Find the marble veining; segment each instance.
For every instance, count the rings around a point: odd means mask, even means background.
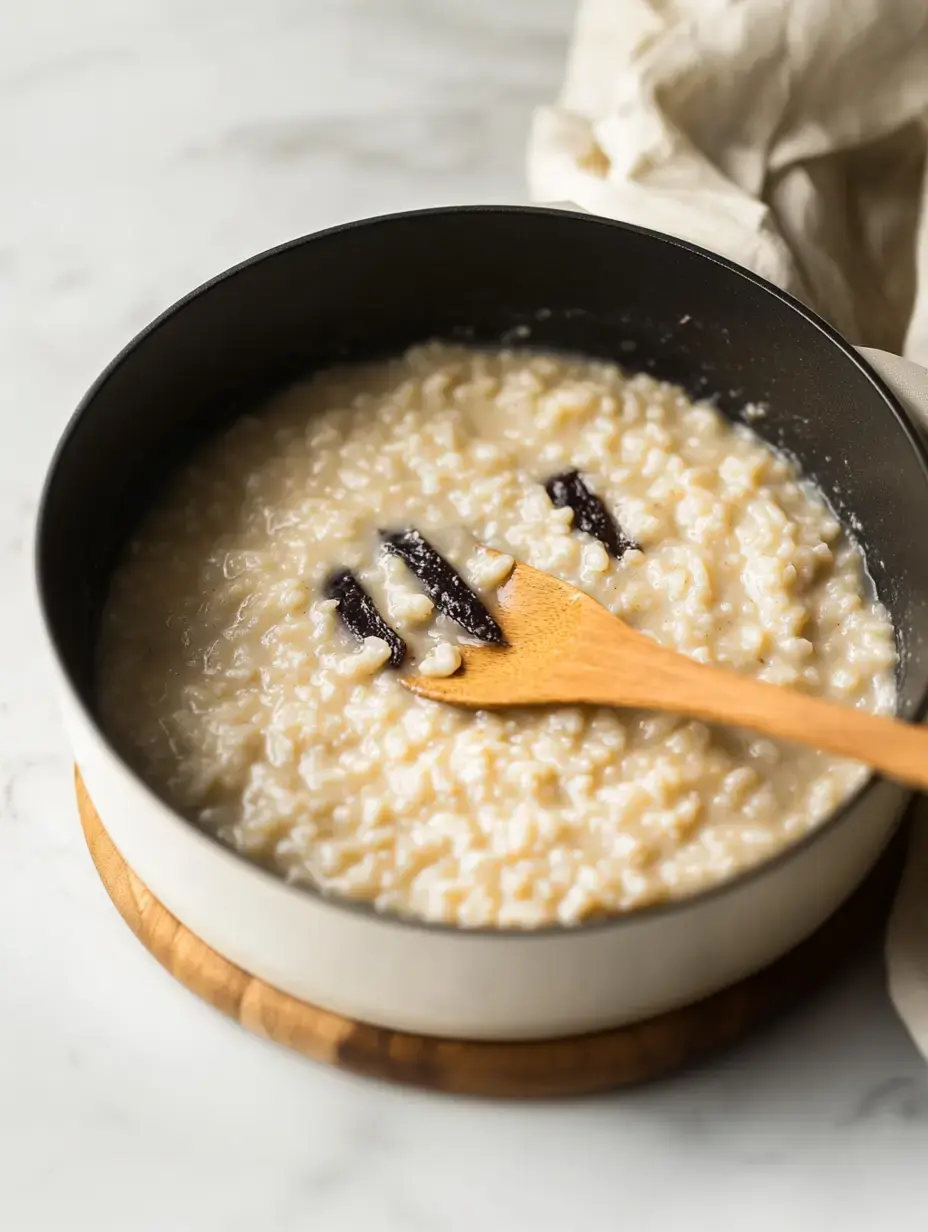
[[[5,578],[0,613],[0,1228],[16,1232],[127,1228],[140,1232],[360,1232],[470,1232],[474,1228],[557,1232],[581,1219],[590,1229],[683,1227],[692,1232],[811,1232],[923,1227],[928,1097],[924,1065],[890,1011],[876,947],[820,995],[741,1048],[692,1073],[625,1095],[557,1105],[495,1105],[394,1090],[319,1069],[245,1034],[200,1004],[148,959],[114,913],[83,849],[31,588],[31,535],[39,484],[54,443],[84,389],[134,332],[190,287],[243,257],[300,233],[364,214],[450,202],[522,200],[523,150],[531,108],[557,91],[572,17],[573,0],[85,0],[7,0],[0,8],[0,363],[4,444],[0,452],[0,554]]]

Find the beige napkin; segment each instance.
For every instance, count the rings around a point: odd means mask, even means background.
[[[749,267],[811,305],[854,343],[895,352],[928,365],[928,223],[926,161],[928,142],[928,0],[581,0],[561,98],[535,114],[527,159],[531,197],[638,223],[693,241]],[[922,1051],[928,1056],[928,805],[923,803],[887,940],[890,991],[898,1010]]]
[[[534,200],[570,202],[588,211],[643,223],[719,251],[777,283],[814,307],[853,342],[889,350],[928,363],[928,215],[918,222],[925,186],[926,134],[928,130],[928,2],[922,0],[581,0],[561,100],[536,112],[529,152],[529,189]]]

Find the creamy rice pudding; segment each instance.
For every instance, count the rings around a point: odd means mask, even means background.
[[[401,686],[404,669],[445,674],[458,668],[461,628],[438,610],[402,556],[385,551],[380,532],[420,531],[493,612],[494,595],[515,557],[581,587],[629,623],[693,658],[876,712],[894,710],[894,638],[887,612],[873,599],[861,553],[820,497],[758,436],[673,386],[602,362],[522,351],[486,352],[434,343],[389,362],[328,371],[282,394],[260,414],[241,419],[182,472],[138,533],[114,581],[101,635],[103,722],[131,763],[175,808],[237,850],[294,880],[399,913],[466,926],[530,927],[579,921],[697,892],[769,857],[813,827],[864,780],[864,769],[821,753],[669,716],[565,708],[472,714],[418,699]],[[618,555],[578,526],[575,511],[552,498],[551,476],[576,472],[612,516],[623,538]],[[352,637],[332,585],[336,571],[351,571],[391,633],[407,647],[403,666],[385,636]]]

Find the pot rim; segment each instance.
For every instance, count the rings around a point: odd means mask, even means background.
[[[196,825],[164,801],[118,751],[77,688],[54,634],[43,561],[43,546],[49,530],[48,505],[59,466],[97,393],[138,347],[191,301],[251,266],[301,246],[315,243],[357,228],[385,226],[400,220],[467,214],[532,215],[574,220],[570,224],[631,232],[686,251],[719,266],[775,298],[825,337],[868,381],[903,430],[921,468],[928,494],[928,449],[909,414],[879,375],[837,331],[800,301],[748,269],[688,241],[641,226],[596,215],[552,207],[488,204],[434,207],[389,213],[353,220],[300,236],[251,256],[217,274],[174,302],[129,340],[88,389],[73,412],[56,445],[43,482],[36,519],[33,562],[35,583],[43,631],[70,700],[121,771],[171,820],[214,851],[282,888],[285,892],[364,917],[379,924],[465,938],[525,939],[577,936],[644,922],[690,910],[743,888],[799,858],[835,828],[873,791],[881,776],[869,773],[858,788],[839,806],[807,833],[778,853],[725,880],[686,896],[666,900],[624,913],[614,913],[575,925],[555,923],[532,929],[481,927],[471,928],[378,910],[372,903],[327,893],[311,883],[293,882],[256,863]],[[928,682],[909,721],[922,722],[928,713]]]

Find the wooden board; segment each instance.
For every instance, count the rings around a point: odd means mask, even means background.
[[[728,1046],[820,985],[861,943],[882,928],[900,870],[901,848],[896,842],[861,888],[814,936],[770,967],[702,1001],[639,1023],[583,1036],[536,1042],[495,1043],[449,1040],[398,1032],[360,1023],[300,1001],[262,982],[223,958],[182,925],[149,892],[118,854],[77,774],[77,798],[86,841],[100,878],[122,917],[149,952],[187,988],[249,1030],[319,1061],[358,1074],[445,1092],[513,1098],[551,1098],[601,1092],[659,1077]]]

